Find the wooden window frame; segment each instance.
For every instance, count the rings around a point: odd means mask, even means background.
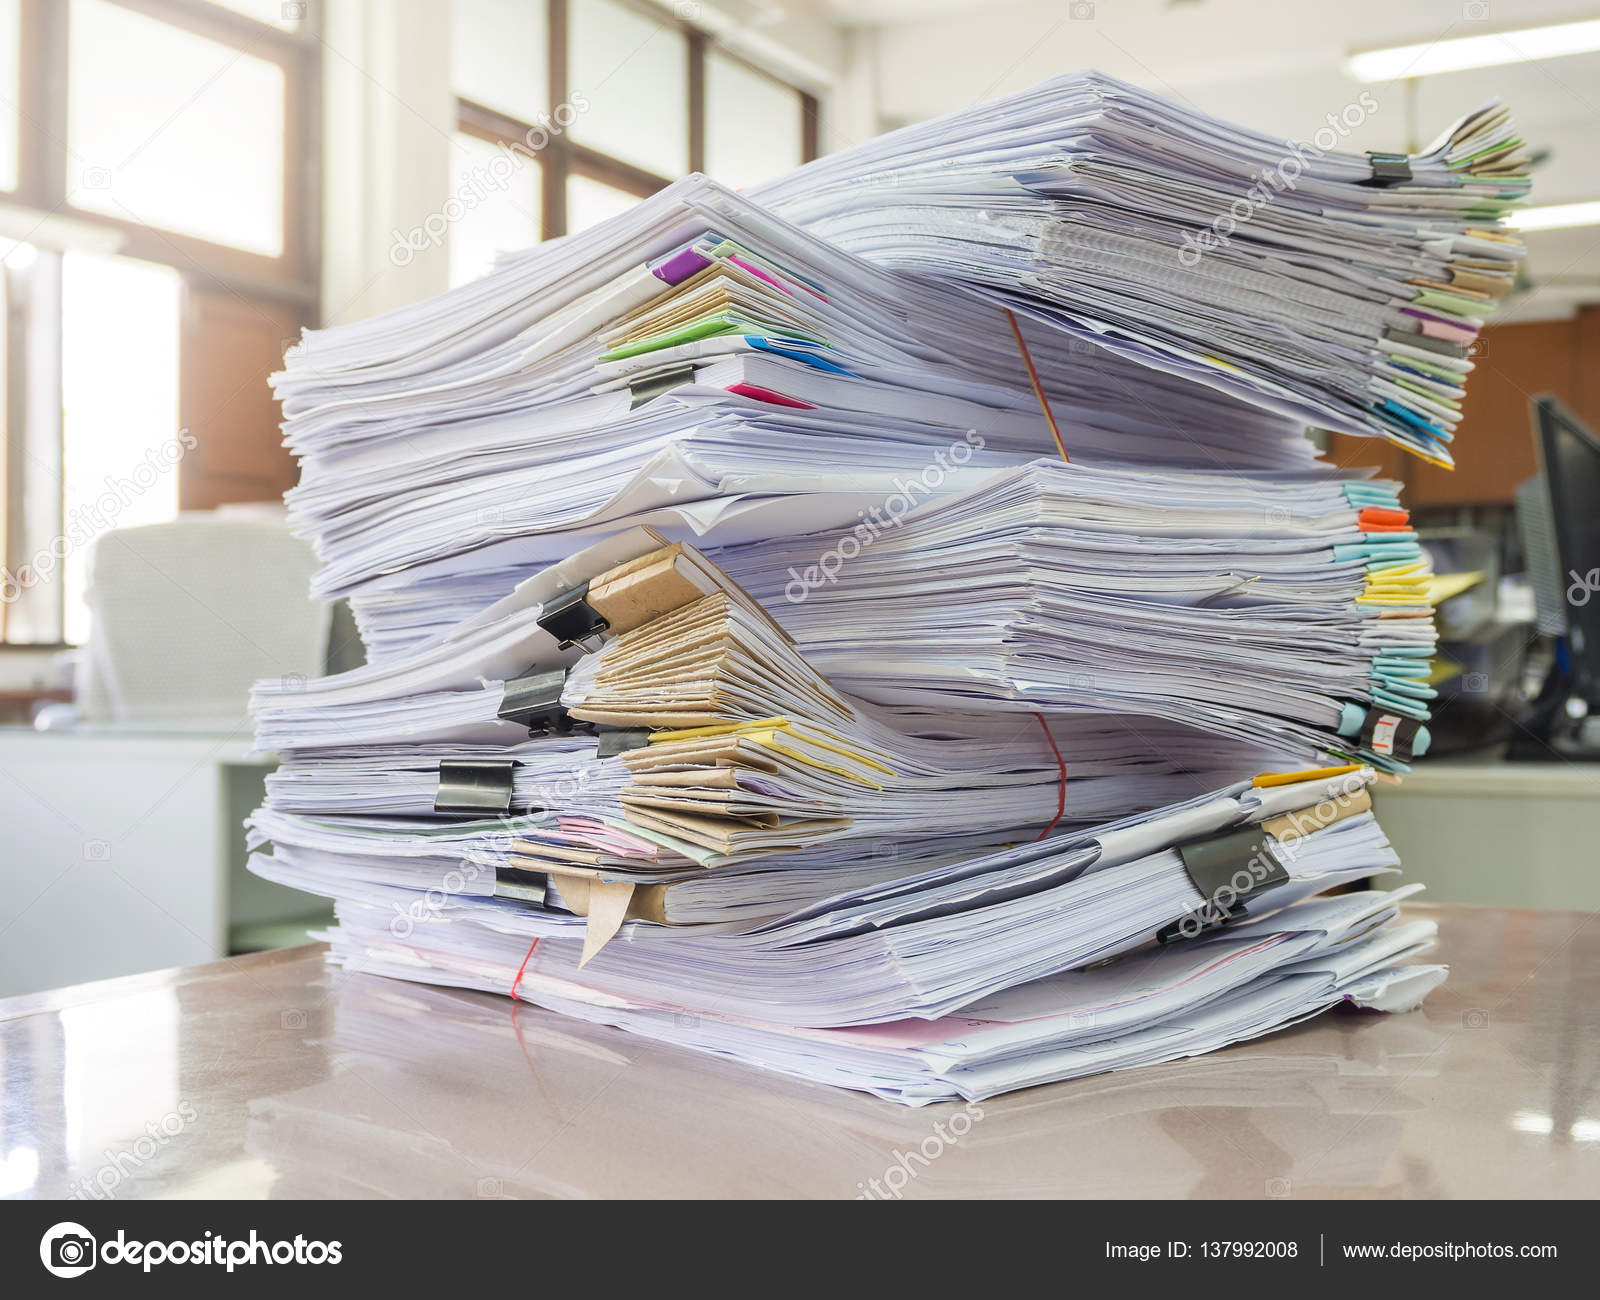
[[[277,64],[284,75],[283,251],[272,257],[76,206],[67,173],[69,33],[71,4],[64,0],[21,0],[21,63],[18,185],[14,191],[0,191],[0,197],[42,212],[60,212],[76,221],[113,230],[124,240],[119,254],[172,266],[185,273],[201,275],[242,293],[293,302],[313,317],[320,300],[321,122],[321,45],[316,27],[318,5],[309,3],[305,20],[294,30],[279,29],[207,0],[104,0],[109,3]]]
[[[673,179],[572,140],[566,132],[552,132],[537,157],[541,168],[540,238],[548,239],[567,234],[567,181],[570,176],[581,176],[643,199],[669,184]],[[705,68],[707,55],[713,50],[799,96],[801,107],[801,162],[816,159],[820,135],[817,97],[716,42],[713,34],[642,0],[611,0],[684,34],[687,49],[688,151],[690,172],[705,168]],[[569,0],[547,0],[547,114],[569,99],[569,50],[571,30]],[[515,144],[538,126],[457,95],[457,128],[460,133],[491,143]]]
[[[19,0],[18,168],[16,188],[0,191],[0,202],[39,214],[61,214],[80,226],[101,228],[118,235],[116,254],[172,267],[189,284],[220,291],[247,305],[253,302],[290,309],[301,326],[315,324],[320,313],[322,174],[322,48],[319,3],[307,3],[301,23],[288,31],[208,0],[107,0],[112,4],[277,64],[284,74],[282,252],[272,257],[73,205],[68,165],[68,83],[71,6],[66,0]],[[38,472],[23,447],[32,433],[20,422],[47,402],[51,382],[60,389],[59,255],[43,258],[55,275],[53,320],[21,320],[13,308],[7,338],[7,462],[0,469],[0,488],[6,495],[0,561],[9,567],[27,560],[26,538],[49,520],[29,520],[26,509],[11,510],[19,502],[38,503],[24,470]],[[53,582],[56,640],[10,642],[7,608],[0,608],[0,649],[49,650],[63,647],[64,592]],[[56,391],[56,445],[60,444],[60,391]],[[184,358],[180,350],[180,406],[184,399]],[[26,384],[42,382],[42,392],[29,394]],[[54,527],[63,530],[67,521],[58,513]]]

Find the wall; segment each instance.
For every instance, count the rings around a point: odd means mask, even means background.
[[[1337,436],[1330,440],[1330,458],[1341,465],[1375,465],[1383,475],[1405,482],[1407,504],[1418,506],[1512,505],[1517,486],[1538,471],[1530,413],[1533,398],[1552,392],[1589,425],[1600,430],[1600,307],[1590,306],[1564,318],[1487,326],[1479,340],[1475,369],[1468,382],[1462,422],[1454,442],[1455,470],[1432,466],[1378,440]]]

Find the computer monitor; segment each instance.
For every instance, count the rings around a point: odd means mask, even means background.
[[[1569,696],[1583,699],[1591,713],[1600,712],[1600,439],[1554,397],[1546,394],[1534,400],[1534,422],[1545,482],[1549,497],[1555,545],[1560,567],[1559,587],[1564,599],[1571,678]]]

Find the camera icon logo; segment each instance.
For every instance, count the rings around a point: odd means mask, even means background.
[[[94,190],[105,190],[111,188],[112,178],[110,170],[104,167],[92,165],[84,168],[82,174],[82,183],[84,188]]]
[[[97,1241],[82,1225],[72,1222],[61,1222],[48,1229],[41,1240],[40,1257],[45,1269],[54,1276],[68,1278],[80,1276],[95,1267],[97,1260]]]
[[[304,1010],[296,1009],[283,1011],[280,1018],[281,1027],[286,1030],[304,1030],[307,1026],[308,1015]]]
[[[106,840],[90,840],[83,843],[83,856],[85,861],[98,862],[110,861],[111,853],[111,845]]]

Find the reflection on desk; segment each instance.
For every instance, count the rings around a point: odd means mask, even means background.
[[[587,1197],[610,1196],[1595,1196],[1600,1188],[1600,916],[1437,907],[1443,956],[1454,973],[1419,1012],[1398,1017],[1336,1012],[1279,1034],[1197,1060],[1040,1088],[977,1105],[912,1110],[632,1038],[499,998],[340,972],[309,947],[0,1002],[0,1051],[6,1090],[0,1189],[16,1195]]]

